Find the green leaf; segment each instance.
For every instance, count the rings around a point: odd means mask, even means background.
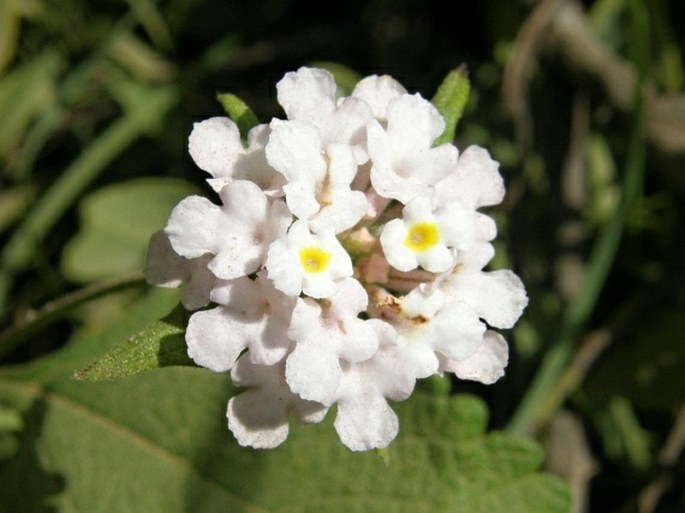
[[[76,379],[84,381],[96,381],[109,380],[138,373],[144,371],[174,365],[195,365],[188,356],[184,335],[189,315],[180,303],[170,314],[134,335],[125,342],[103,356],[82,370],[74,374]]]
[[[467,103],[470,91],[470,86],[465,65],[461,65],[460,67],[450,72],[443,81],[432,100],[432,102],[442,115],[446,123],[446,127],[444,131],[434,142],[434,146],[454,141],[456,127],[462,115]]]
[[[197,191],[194,187],[183,181],[166,178],[144,178],[107,186],[87,196],[80,205],[81,232],[66,245],[62,259],[62,270],[69,279],[80,282],[89,282],[139,271],[143,268],[147,246],[151,234],[164,226],[173,207],[186,196]]]
[[[246,103],[236,95],[229,93],[219,93],[216,98],[221,104],[227,114],[237,125],[241,135],[241,138],[245,141],[250,130],[259,123],[258,118]]]
[[[285,445],[271,451],[255,451],[236,446],[223,423],[227,387],[225,378],[199,369],[169,369],[107,384],[59,383],[40,400],[44,405],[43,418],[31,420],[41,429],[36,437],[39,459],[43,465],[38,472],[61,479],[65,488],[53,501],[67,511],[215,512],[355,512],[561,513],[569,511],[569,499],[565,485],[555,478],[535,472],[543,457],[541,449],[535,443],[501,434],[484,435],[471,424],[483,407],[478,400],[465,396],[442,400],[443,416],[432,417],[434,401],[420,394],[399,408],[403,432],[390,449],[390,463],[386,465],[374,452],[362,454],[348,452],[337,440],[330,422],[294,429]],[[11,471],[23,462],[12,460],[0,475],[0,494],[6,486],[18,487],[24,494],[34,494]]]

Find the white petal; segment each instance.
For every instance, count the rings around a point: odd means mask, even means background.
[[[412,95],[404,95],[390,102],[387,108],[388,125],[387,132],[394,135],[401,134],[402,140],[411,150],[429,149],[433,142],[444,130],[445,122],[438,110],[428,101],[417,94]]]
[[[281,397],[255,390],[249,390],[229,400],[227,411],[228,426],[240,445],[263,449],[273,448],[284,442],[287,438],[289,430],[286,405]]]
[[[194,313],[189,320],[185,336],[188,348],[188,355],[199,365],[216,372],[222,372],[232,369],[239,355],[246,348],[245,335],[250,329],[238,320],[233,319],[228,311],[220,306],[213,309]]]
[[[275,119],[271,124],[272,132],[265,151],[269,164],[275,169],[286,177],[288,183],[283,187],[288,205],[293,214],[302,219],[307,219],[317,212],[320,207],[316,199],[317,185],[323,181],[328,167],[322,153],[322,144],[319,132],[313,125],[295,121],[287,122]]]
[[[372,119],[373,115],[371,109],[367,103],[357,98],[351,97],[347,97],[334,112],[329,115],[323,124],[319,125],[322,132],[322,138],[325,145],[332,143],[343,143],[347,145],[358,146],[355,156],[356,164],[362,164],[368,159],[368,155],[365,150],[365,125]]]
[[[415,378],[420,379],[426,378],[437,373],[439,366],[439,361],[437,356],[431,345],[429,345],[421,334],[417,334],[413,337],[408,337],[405,335],[400,335],[399,340],[399,350],[410,366],[413,374]]]
[[[231,120],[225,117],[214,117],[194,124],[188,142],[190,154],[197,166],[211,174],[216,179],[230,179],[233,174],[233,166],[236,159],[243,151],[238,128]]]
[[[485,149],[477,146],[470,146],[462,153],[454,170],[436,186],[436,194],[440,202],[447,202],[456,197],[469,206],[476,208],[499,204],[503,199],[505,192],[503,180],[498,170],[499,164],[493,160]]]
[[[335,354],[313,344],[298,344],[295,349],[288,357],[286,363],[286,380],[292,391],[305,399],[319,402],[325,405],[331,405],[335,398],[334,394],[338,387],[341,374],[339,359]]]
[[[387,106],[390,101],[399,97],[408,92],[401,84],[391,77],[387,75],[380,76],[372,75],[361,80],[355,87],[352,93],[352,96],[360,98],[369,104],[373,111],[374,116],[382,122],[387,121]]]
[[[289,120],[303,120],[318,124],[322,122],[335,108],[335,102],[337,87],[333,76],[328,72],[321,69],[301,67],[295,72],[288,72],[277,84],[277,97]]]
[[[436,244],[435,246],[425,251],[416,254],[419,265],[429,272],[440,273],[449,269],[454,263],[454,257],[452,252],[442,244]]]
[[[467,359],[460,361],[449,361],[445,367],[446,371],[454,372],[460,379],[477,381],[486,384],[492,384],[502,377],[508,362],[508,347],[504,338],[496,332],[490,331],[486,331],[484,335],[483,340],[476,353]]]
[[[474,354],[480,344],[486,326],[478,320],[478,315],[465,303],[454,301],[447,303],[433,319],[429,322],[431,331],[432,345],[437,352],[441,353],[451,360],[463,360]]]
[[[285,240],[280,239],[273,242],[270,246],[267,254],[266,265],[268,272],[268,277],[273,281],[276,288],[289,296],[297,296],[301,293],[303,284],[303,273],[298,270],[300,265],[297,254],[292,251]]]
[[[407,248],[404,242],[407,235],[407,230],[404,222],[400,219],[394,219],[386,223],[381,234],[380,239],[384,254],[390,265],[401,271],[407,272],[415,269],[418,265],[417,253],[411,249]]]
[[[361,396],[352,400],[341,400],[338,405],[338,410],[334,426],[342,442],[350,449],[354,451],[362,451],[385,447],[396,437],[399,430],[399,422],[397,416],[382,396],[372,395],[368,397]]]
[[[437,217],[439,223],[441,236],[447,246],[461,250],[469,249],[473,244],[476,238],[476,228],[479,217],[486,217],[466,207],[458,201],[452,201],[440,210]],[[489,233],[484,228],[483,240]]]
[[[212,290],[211,296],[212,300],[221,304],[226,316],[235,324],[230,326],[230,335],[236,338],[242,337],[243,345],[249,349],[249,358],[252,363],[263,365],[271,365],[283,359],[292,345],[286,334],[295,300],[275,290],[262,270],[255,280],[245,277],[229,281],[221,282]]]
[[[447,177],[454,169],[459,159],[459,151],[453,144],[444,144],[428,150],[424,152],[417,158],[416,169],[422,183],[433,185]]]
[[[523,284],[516,274],[508,270],[499,270],[494,272],[465,273],[456,275],[448,293],[451,299],[466,302],[484,319],[493,327],[505,329],[513,327],[527,305],[528,299]]]
[[[432,290],[431,284],[422,284],[405,296],[402,305],[402,310],[409,318],[421,316],[430,319],[434,317],[444,306],[446,301],[446,295],[440,290]]]
[[[219,242],[222,234],[227,231],[226,222],[222,209],[205,198],[198,196],[190,196],[181,201],[173,210],[164,230],[175,252],[187,258],[194,258],[209,253],[215,254],[220,250]]]
[[[367,308],[368,304],[368,294],[360,282],[353,278],[348,278],[341,281],[338,285],[336,293],[329,298],[330,306],[328,310],[330,317],[338,319],[356,318],[359,313]]]
[[[326,163],[321,153],[323,147],[319,130],[315,126],[305,122],[295,121],[284,121],[275,119],[270,123],[271,134],[265,150],[268,161],[275,169],[284,175],[289,181],[304,180],[313,182],[324,177],[326,170]]]

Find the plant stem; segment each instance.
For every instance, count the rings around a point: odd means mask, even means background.
[[[559,385],[559,379],[575,349],[576,344],[587,321],[596,304],[617,254],[627,215],[633,211],[641,195],[645,163],[644,120],[644,105],[645,101],[643,87],[644,70],[640,69],[640,79],[634,100],[633,119],[626,158],[621,203],[615,214],[606,225],[599,235],[591,253],[582,290],[565,312],[557,340],[544,357],[540,368],[522,401],[512,417],[507,428],[511,432],[528,435],[537,432],[554,414],[563,402],[569,390],[565,387]],[[635,59],[641,69],[643,59],[642,55],[638,54]]]
[[[80,305],[106,295],[130,288],[143,285],[145,281],[142,274],[135,274],[96,283],[61,297],[46,304],[38,310],[30,312],[24,320],[17,323],[0,334],[0,359],[6,356],[31,334],[63,316],[67,312]]]

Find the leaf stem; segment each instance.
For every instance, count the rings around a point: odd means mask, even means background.
[[[106,295],[123,290],[145,284],[143,275],[138,273],[133,275],[126,276],[99,282],[63,296],[46,304],[38,310],[32,311],[21,321],[0,333],[0,359],[6,356],[31,334],[63,316],[67,312],[80,305]]]

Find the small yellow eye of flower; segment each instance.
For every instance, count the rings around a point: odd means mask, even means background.
[[[404,241],[405,246],[416,252],[423,252],[433,247],[439,240],[439,232],[436,223],[422,222],[412,224],[408,231]]]
[[[301,265],[307,273],[318,273],[325,270],[331,258],[331,254],[317,247],[306,247],[301,249],[299,253]]]

